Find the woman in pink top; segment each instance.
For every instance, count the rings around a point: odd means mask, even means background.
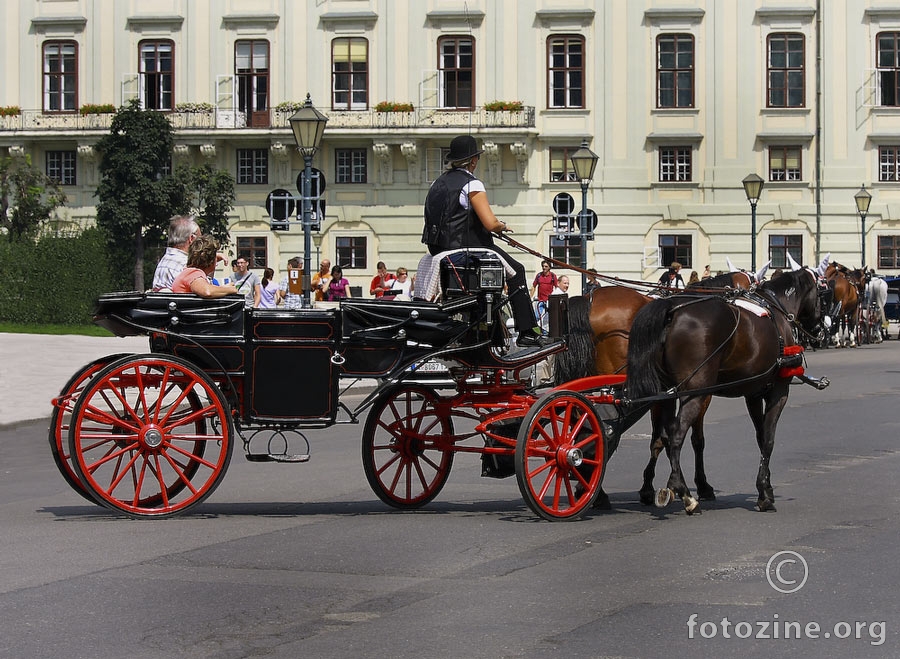
[[[220,286],[214,285],[209,281],[209,277],[214,271],[217,257],[218,243],[212,236],[200,236],[189,246],[187,265],[176,277],[172,285],[172,292],[177,293],[193,293],[205,298],[217,298],[237,293],[235,286],[231,284]]]

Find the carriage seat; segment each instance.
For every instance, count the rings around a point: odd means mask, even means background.
[[[436,301],[487,289],[486,283],[492,290],[503,291],[503,280],[502,275],[498,282],[496,275],[502,271],[508,277],[515,276],[515,270],[494,251],[481,248],[465,248],[445,251],[433,256],[427,253],[421,258],[416,271],[415,297],[428,301]],[[490,282],[482,281],[484,277],[493,278]],[[479,272],[485,272],[483,278],[479,279]]]
[[[461,336],[469,326],[465,312],[476,309],[478,303],[476,296],[470,295],[442,303],[419,301],[402,301],[377,299],[347,298],[339,302],[343,317],[342,328],[342,337],[345,342],[362,342],[376,344],[379,340],[393,342],[408,341],[435,346],[447,345],[455,337]]]
[[[135,291],[106,294],[98,297],[93,318],[94,323],[107,329],[118,336],[133,336],[155,331],[170,331],[189,336],[227,336],[242,337],[244,329],[244,296],[235,294],[221,298],[209,299],[190,294],[142,292]]]

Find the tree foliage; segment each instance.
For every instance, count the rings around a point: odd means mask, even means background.
[[[0,158],[0,228],[4,229],[12,242],[34,239],[42,222],[47,221],[55,210],[66,202],[66,196],[58,184],[32,165],[30,157],[26,155],[24,159],[9,157]]]
[[[136,291],[144,289],[145,272],[151,265],[144,262],[147,247],[164,243],[169,221],[172,215],[198,212],[202,230],[217,236],[221,240],[227,237],[227,215],[234,203],[234,180],[227,172],[218,171],[207,165],[191,168],[183,165],[166,177],[163,173],[171,161],[175,139],[173,128],[164,114],[153,110],[142,110],[136,100],[118,110],[112,122],[110,132],[98,142],[97,148],[101,155],[100,169],[101,181],[97,191],[97,223],[107,232],[114,261],[124,271],[131,273]]]

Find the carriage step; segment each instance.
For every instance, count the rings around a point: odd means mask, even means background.
[[[310,458],[310,454],[273,454],[251,453],[247,453],[245,458],[249,461],[254,462],[273,462],[296,463],[308,462]]]

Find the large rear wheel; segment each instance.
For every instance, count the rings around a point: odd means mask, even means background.
[[[517,481],[524,500],[537,515],[549,520],[566,520],[578,518],[593,502],[599,492],[605,467],[606,451],[601,423],[591,402],[581,394],[565,391],[553,391],[546,394],[531,407],[519,430],[515,455]]]
[[[233,432],[228,405],[216,384],[204,373],[186,361],[170,356],[138,355],[120,360],[104,368],[87,384],[74,407],[69,432],[69,451],[74,469],[85,488],[98,503],[135,517],[160,517],[178,514],[201,502],[215,490],[224,475],[233,449]]]
[[[362,439],[362,459],[366,477],[373,490],[382,501],[395,508],[410,509],[421,507],[435,498],[445,484],[453,462],[453,452],[442,447],[443,443],[436,440],[453,436],[452,420],[440,408],[439,397],[432,389],[417,385],[401,385],[386,390],[375,402],[367,417]]]

